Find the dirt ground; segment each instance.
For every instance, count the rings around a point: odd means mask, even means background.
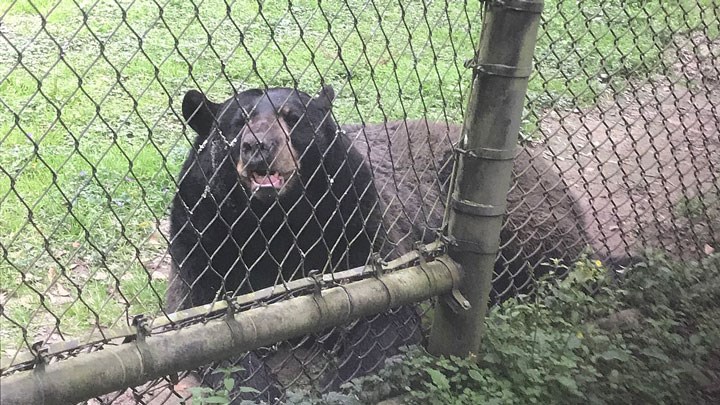
[[[682,41],[666,53],[667,73],[637,80],[621,92],[603,94],[595,107],[570,111],[548,111],[541,121],[541,133],[546,137],[551,160],[563,171],[563,175],[586,203],[587,215],[596,248],[616,254],[654,246],[676,254],[681,258],[697,258],[720,249],[720,112],[720,41],[708,42],[704,35],[698,34]]]

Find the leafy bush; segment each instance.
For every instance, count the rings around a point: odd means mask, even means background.
[[[229,404],[236,395],[244,393],[259,393],[254,388],[242,386],[236,387],[235,379],[231,376],[234,373],[245,370],[241,367],[237,366],[236,367],[220,368],[216,369],[213,373],[223,374],[223,382],[222,387],[214,388],[203,386],[190,388],[189,390],[192,395],[190,402],[191,405],[219,404]]]
[[[418,349],[389,361],[385,369],[375,375],[357,379],[343,387],[343,399],[335,403],[374,403],[383,398],[400,395],[402,403],[433,404],[583,403],[600,404],[649,403],[717,403],[720,393],[716,388],[720,382],[720,256],[711,257],[701,263],[676,264],[661,256],[651,255],[646,262],[637,266],[618,281],[612,280],[598,263],[585,260],[579,263],[568,278],[562,281],[547,278],[539,282],[540,293],[533,297],[519,297],[493,309],[486,320],[487,330],[482,347],[476,358],[435,358]]]
[[[377,402],[396,396],[394,403],[419,404],[512,404],[545,403],[619,404],[656,403],[690,404],[717,403],[720,399],[720,299],[720,255],[709,257],[701,263],[675,263],[660,255],[650,253],[645,263],[638,264],[619,279],[610,276],[599,261],[580,260],[566,279],[559,280],[549,275],[538,281],[538,294],[512,299],[491,310],[486,320],[486,333],[479,354],[467,358],[430,356],[420,348],[410,348],[404,354],[388,359],[386,367],[375,374],[356,379],[342,386],[341,391],[319,395],[307,392],[288,392],[287,404],[319,404],[354,405]],[[226,390],[197,392],[204,403],[225,403],[233,381],[226,381]]]

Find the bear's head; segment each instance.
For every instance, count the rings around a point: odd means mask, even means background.
[[[262,200],[271,200],[301,186],[303,177],[312,177],[323,158],[323,152],[331,144],[338,128],[331,115],[331,108],[334,97],[334,91],[331,86],[324,86],[314,98],[296,89],[284,88],[254,89],[241,92],[222,103],[211,102],[206,96],[195,90],[188,91],[183,100],[182,110],[185,120],[198,135],[195,141],[195,149],[201,154],[208,142],[222,144],[227,153],[221,158],[230,158],[236,169],[239,181],[253,197]]]

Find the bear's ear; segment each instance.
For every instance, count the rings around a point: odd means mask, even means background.
[[[335,93],[333,87],[330,85],[324,85],[318,93],[314,98],[314,99],[319,107],[327,111],[329,111],[332,107],[332,103],[335,97]]]
[[[209,134],[213,123],[216,118],[220,105],[212,102],[203,94],[196,90],[190,90],[185,94],[182,105],[182,109],[183,117],[191,128],[202,138],[206,138]]]

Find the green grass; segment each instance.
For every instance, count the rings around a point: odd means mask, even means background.
[[[433,2],[424,7],[418,2],[375,1],[375,7],[363,1],[328,2],[293,0],[291,14],[286,2],[227,1],[207,0],[167,2],[161,10],[154,1],[107,1],[0,0],[0,211],[0,245],[4,260],[0,261],[0,291],[4,314],[0,319],[2,350],[12,354],[27,330],[28,341],[48,336],[37,331],[58,321],[62,334],[73,334],[92,325],[110,326],[136,312],[157,313],[164,287],[162,280],[152,281],[143,265],[165,251],[164,241],[147,242],[161,220],[174,191],[174,180],[193,135],[181,124],[180,103],[185,90],[199,87],[217,101],[225,98],[235,90],[265,86],[294,86],[313,93],[323,82],[333,84],[339,94],[334,112],[340,123],[404,118],[461,121],[470,74],[461,64],[471,57],[479,28],[479,2]],[[598,82],[599,73],[608,73],[615,89],[630,78],[663,69],[660,56],[674,34],[709,25],[708,35],[718,37],[710,8],[714,0],[645,1],[574,1],[548,0],[537,53],[537,72],[530,85],[531,108],[588,105],[608,85]],[[49,300],[59,289],[70,299]]]
[[[704,31],[710,39],[719,38],[720,26],[717,22],[718,8],[714,0],[586,0],[574,1],[550,0],[545,2],[545,8],[536,51],[536,72],[529,85],[528,97],[531,101],[531,107],[540,108],[550,105],[571,108],[594,103],[603,92],[617,93],[627,89],[629,79],[646,76],[653,73],[666,74],[673,60],[663,60],[663,54],[674,39],[680,39],[681,34],[693,31]]]

